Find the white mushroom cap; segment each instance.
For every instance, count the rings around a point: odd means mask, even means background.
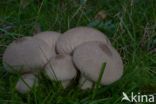
[[[58,40],[56,46],[58,52],[62,54],[66,53],[67,54],[73,53],[71,52],[78,46],[86,42],[93,41],[99,41],[107,44],[111,44],[109,40],[106,36],[106,35],[99,31],[95,29],[88,27],[78,27],[71,29],[64,33]]]
[[[49,31],[45,31],[47,32],[42,32],[35,35],[34,34],[34,38],[37,38],[42,40],[48,44],[51,48],[53,50],[55,50],[55,46],[56,42],[61,34],[57,32]]]
[[[18,81],[16,85],[16,90],[21,93],[23,94],[29,92],[33,86],[37,85],[38,80],[36,76],[32,74],[26,74],[22,75],[22,76]]]
[[[123,72],[123,64],[121,58],[119,54],[112,46],[108,45],[98,42],[89,42],[84,44],[83,44],[78,47],[74,52],[73,56],[73,60],[75,64],[80,71],[82,75],[83,75],[89,80],[96,81],[98,80],[102,65],[104,64],[102,63],[106,63],[106,66],[101,80],[101,84],[106,85],[110,84],[117,80],[122,76]]]
[[[3,58],[3,63],[6,70],[10,72],[18,72],[22,73],[27,72],[32,72],[37,71],[42,68],[53,55],[55,55],[55,52],[52,53],[49,47],[44,41],[30,37],[24,37],[12,42],[7,48],[4,53]]]
[[[76,78],[76,75],[77,73],[75,68],[73,64],[71,56],[67,55],[57,55],[56,57],[52,58],[48,64],[47,64],[45,68],[45,72],[47,75],[51,80],[55,80],[65,82],[66,80],[66,82],[73,79],[75,76]],[[65,86],[67,86],[66,83]]]

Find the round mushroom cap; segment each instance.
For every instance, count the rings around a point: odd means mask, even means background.
[[[47,43],[49,46],[50,48],[51,46],[52,51],[55,50],[55,46],[56,42],[61,34],[57,32],[49,31],[45,31],[47,32],[42,32],[35,35],[34,34],[34,38],[40,39]]]
[[[3,63],[6,70],[10,72],[18,72],[22,73],[29,72],[34,72],[39,71],[39,69],[43,68],[43,67],[54,54],[55,56],[55,52],[52,53],[49,47],[44,41],[30,37],[24,37],[19,39],[18,39],[14,41],[8,46],[3,55]]]
[[[62,54],[66,54],[64,53],[68,54],[72,53],[73,50],[78,46],[86,42],[93,41],[98,41],[102,42],[106,44],[111,44],[109,40],[106,36],[106,35],[99,31],[95,29],[88,27],[77,27],[72,29],[71,29],[67,31],[61,36],[60,37],[57,42],[56,47],[56,48],[58,52],[58,53]]]
[[[104,44],[100,42],[89,42],[81,45],[77,48],[76,49],[73,54],[73,59],[74,63],[76,66],[80,71],[86,78],[95,82],[98,80],[101,70],[103,64],[106,63],[106,67],[105,67],[103,75],[101,80],[101,84],[106,85],[110,84],[116,81],[122,76],[123,72],[123,64],[121,58],[119,54],[112,46]]]
[[[23,94],[29,92],[33,86],[37,84],[38,80],[37,77],[32,74],[26,74],[22,75],[22,76],[18,81],[16,85],[16,90],[21,93]]]
[[[71,56],[67,55],[57,55],[56,57],[52,58],[48,64],[47,64],[45,68],[45,72],[50,79],[52,80],[65,81],[73,79],[75,76],[76,78],[76,75],[77,73],[75,68],[73,64]]]

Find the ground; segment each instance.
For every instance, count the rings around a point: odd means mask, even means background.
[[[151,94],[156,93],[156,25],[156,0],[1,0],[0,3],[0,104],[25,104],[23,103],[31,104],[120,104],[124,103],[131,104],[128,102],[121,102],[122,92],[126,92],[129,96],[132,92],[136,93],[140,92],[143,94]],[[15,85],[18,78],[18,75],[11,74],[5,71],[2,64],[2,56],[4,51],[9,43],[16,39],[20,37],[27,36],[31,36],[35,33],[39,31],[45,31],[49,30],[53,31],[64,32],[67,30],[77,26],[90,26],[95,28],[103,32],[108,36],[112,43],[114,47],[118,50],[122,57],[124,64],[124,74],[120,80],[108,86],[102,86],[96,90],[94,89],[85,91],[81,91],[78,87],[74,86],[65,90],[58,86],[58,84],[50,81],[42,75],[40,77],[39,86],[29,93],[24,95],[19,94],[15,89]]]

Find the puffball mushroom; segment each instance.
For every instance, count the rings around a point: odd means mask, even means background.
[[[32,74],[26,74],[22,75],[22,76],[18,81],[16,85],[16,90],[21,93],[23,94],[30,91],[30,90],[33,86],[37,84],[38,80],[36,76]]]
[[[55,50],[55,46],[56,42],[61,34],[57,32],[49,31],[45,31],[47,32],[42,32],[35,35],[34,34],[34,38],[40,39],[47,43],[52,50],[53,52]]]
[[[98,80],[101,69],[103,63],[106,63],[106,66],[101,80],[101,84],[104,85],[108,85],[116,81],[122,76],[123,72],[123,65],[122,60],[119,54],[111,45],[107,45],[103,43],[99,42],[88,42],[84,44],[83,44],[76,48],[73,54],[73,59],[74,63],[76,66],[80,71],[83,77],[87,80],[95,82]],[[87,83],[86,85],[82,86],[85,88],[85,86],[89,87]],[[79,82],[82,83],[82,81]]]
[[[72,61],[72,59],[70,55],[57,55],[53,58],[52,58],[46,66],[45,68],[45,72],[50,79],[52,80],[61,81],[63,87],[65,88],[69,85],[71,80],[76,77],[76,75],[77,73]]]
[[[58,53],[63,54],[68,54],[72,53],[73,50],[78,46],[86,42],[93,41],[99,41],[107,44],[111,44],[108,38],[101,32],[95,29],[88,27],[78,27],[71,29],[66,32],[62,35],[60,37],[57,42],[56,46]]]
[[[49,47],[44,41],[30,37],[24,37],[19,39],[18,39],[12,42],[7,48],[4,53],[3,58],[3,63],[6,70],[10,72],[18,72],[22,73],[29,72],[34,72],[39,71],[39,69],[43,68],[43,67],[54,54],[55,56],[55,52],[52,53],[50,48]]]

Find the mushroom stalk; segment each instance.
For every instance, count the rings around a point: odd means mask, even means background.
[[[16,85],[16,90],[21,93],[23,94],[29,92],[30,90],[31,88],[32,90],[32,87],[37,85],[38,81],[37,77],[35,75],[31,74],[26,74],[22,75],[20,79],[18,81]]]
[[[72,80],[69,80],[65,81],[61,81],[61,83],[64,89],[65,89],[70,85],[71,81]]]
[[[93,84],[93,82],[87,79],[87,78],[82,75],[81,74],[79,81],[79,87],[83,90],[92,88]]]

